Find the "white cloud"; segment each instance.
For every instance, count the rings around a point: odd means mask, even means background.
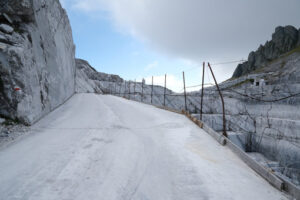
[[[109,10],[116,23],[126,28],[130,32],[149,41],[154,46],[160,49],[184,58],[195,60],[201,57],[209,58],[210,55],[214,55],[219,58],[218,53],[231,54],[230,52],[238,53],[241,48],[248,48],[254,41],[255,47],[259,43],[270,37],[271,33],[277,25],[291,24],[300,25],[297,19],[300,17],[298,10],[300,3],[298,0],[290,0],[286,1],[278,0],[253,0],[249,1],[231,0],[159,0],[74,0],[76,8],[86,11]]]
[[[247,56],[249,52],[256,49],[259,45],[269,39],[276,26],[281,25],[289,25],[300,26],[300,14],[299,10],[300,4],[299,0],[213,0],[109,0],[68,0],[73,1],[74,7],[91,15],[98,11],[107,11],[110,15],[116,25],[134,36],[144,41],[153,48],[163,53],[179,58],[196,62],[200,64],[204,61],[219,62],[237,60]],[[231,74],[236,65],[230,65],[225,71]]]
[[[145,71],[149,71],[156,68],[157,66],[158,68],[158,61],[155,61],[147,65],[144,69]]]

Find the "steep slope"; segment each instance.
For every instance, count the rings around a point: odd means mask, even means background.
[[[275,31],[272,36],[272,40],[265,43],[265,45],[261,45],[255,52],[251,52],[248,57],[248,61],[238,65],[233,75],[233,79],[250,73],[265,66],[269,62],[279,57],[283,54],[288,52],[297,47],[300,46],[300,29],[298,30],[292,26],[288,26],[282,27],[280,26],[275,29]]]
[[[105,74],[106,73],[97,72],[87,61],[80,59],[76,59],[76,93],[84,93],[113,94],[117,96],[125,97],[129,99],[138,101],[142,101],[146,103],[151,103],[151,98],[152,86],[148,85],[144,82],[127,81],[121,78],[117,75]],[[164,103],[164,87],[154,85],[153,88],[152,99],[152,103],[155,105],[162,106]],[[171,105],[170,102],[173,95],[177,95],[168,89],[166,89],[166,94],[167,96],[166,101],[166,105]],[[180,108],[183,108],[182,103],[177,104],[178,103],[174,102],[177,109],[180,104]],[[183,98],[180,98],[181,103]]]
[[[65,11],[61,6],[58,0],[2,0],[0,8],[0,116],[20,121],[26,124],[32,124],[46,114],[61,104],[74,94],[75,88],[75,47],[73,43],[71,27]]]
[[[115,86],[111,84],[117,83],[120,83],[124,81],[123,79],[116,75],[112,75],[99,72],[96,71],[87,61],[80,59],[76,59],[76,92],[79,93],[93,93],[93,92],[101,94],[103,93],[107,93]]]

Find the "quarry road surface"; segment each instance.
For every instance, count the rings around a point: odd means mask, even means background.
[[[191,122],[185,116],[156,108],[152,106],[139,103],[116,97],[91,94],[76,94],[67,102],[33,126],[30,134],[0,150],[0,200],[7,200],[140,200],[232,200],[272,200],[287,199],[285,195],[274,188],[252,170],[226,147],[221,146],[206,133]]]

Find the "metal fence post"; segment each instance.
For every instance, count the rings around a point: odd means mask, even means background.
[[[123,97],[126,98],[126,90],[127,84],[126,86],[126,82],[125,80],[124,91]]]
[[[223,134],[226,138],[228,136],[226,130],[226,122],[225,109],[225,105],[222,93],[221,92],[215,77],[212,69],[210,65],[210,63],[208,63],[208,66],[211,72],[216,85],[218,91],[222,102],[223,116]]]
[[[130,97],[131,91],[130,92],[131,81],[129,81],[129,96],[128,94],[129,98],[129,101],[131,97],[131,95]]]
[[[141,98],[141,102],[143,102],[143,91],[144,87],[143,89],[144,85],[144,79],[142,79],[142,91]]]
[[[153,75],[152,77],[152,81],[151,94],[151,105],[153,102]]]
[[[204,82],[205,68],[205,62],[203,62],[203,67],[202,82],[202,86],[201,95],[201,99],[200,114],[200,120],[202,120],[203,110],[203,103],[204,89]]]
[[[136,98],[135,99],[136,94],[136,80],[135,78],[134,91],[134,101]]]
[[[165,74],[165,79],[164,92],[164,108],[166,106],[165,102],[166,98],[166,89],[167,85],[166,84],[167,74]]]
[[[183,80],[184,88],[184,92],[185,106],[185,111],[187,111],[187,104],[186,91],[185,78],[185,74],[183,71]]]

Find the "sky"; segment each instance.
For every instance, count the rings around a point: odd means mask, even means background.
[[[185,71],[187,86],[200,85],[202,77],[202,62],[210,62],[215,73],[217,80],[221,82],[231,77],[238,63],[222,64],[228,62],[245,60],[250,52],[257,49],[260,45],[271,39],[272,34],[277,26],[292,25],[300,29],[300,0],[295,0],[60,0],[63,6],[67,11],[72,27],[74,40],[76,47],[76,57],[87,60],[93,67],[102,72],[119,75],[126,80],[140,80],[145,77],[147,83],[151,84],[151,77],[154,76],[154,84],[164,85],[164,75],[167,74],[167,87],[179,92],[183,88],[182,71]],[[206,72],[205,82],[212,82],[212,77]]]

